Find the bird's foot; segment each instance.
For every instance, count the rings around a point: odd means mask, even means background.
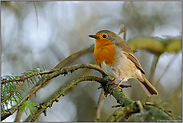
[[[115,83],[113,84],[119,85],[114,81],[117,79],[113,79],[113,80],[108,82],[106,86],[107,91],[109,87],[109,85]]]
[[[122,90],[123,92],[123,90],[120,86],[120,84],[117,84],[117,85],[111,88],[110,91],[110,96],[112,94],[114,90],[118,88]]]
[[[115,80],[114,78],[109,84],[113,83],[117,85],[115,86],[110,89],[111,91],[110,92],[110,96],[112,94],[114,90],[118,88],[122,90],[120,91],[123,91],[122,87],[123,89],[123,85],[121,88],[121,84],[124,79],[124,78],[118,83],[120,84],[118,84],[114,82]]]
[[[119,84],[118,85],[115,81],[116,79],[111,80],[113,81],[108,82],[106,86],[106,90],[108,90],[110,84],[115,84],[117,86],[115,86],[110,89],[110,93],[107,93],[111,95],[116,88],[120,88],[122,91],[122,89]]]

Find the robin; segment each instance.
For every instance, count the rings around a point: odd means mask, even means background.
[[[95,39],[95,43],[94,56],[97,63],[108,75],[114,78],[110,83],[115,83],[115,79],[121,80],[117,86],[116,85],[117,89],[123,81],[127,81],[129,78],[133,78],[138,80],[140,84],[145,91],[148,96],[154,95],[158,95],[158,93],[157,91],[144,76],[145,72],[141,66],[141,65],[134,54],[131,48],[125,40],[120,37],[116,34],[108,30],[100,30],[102,31],[98,31],[95,35],[90,35],[88,36]]]

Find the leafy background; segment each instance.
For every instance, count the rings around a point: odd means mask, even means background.
[[[182,31],[181,2],[179,1],[148,1],[138,2],[108,1],[83,1],[79,2],[73,1],[51,1],[49,2],[1,2],[2,6],[1,11],[1,37],[2,41],[1,45],[2,51],[1,57],[2,61],[1,66],[1,76],[13,74],[18,75],[36,67],[40,67],[44,63],[48,69],[51,69],[62,60],[73,53],[88,47],[95,42],[87,36],[90,34],[94,34],[98,31],[104,29],[108,29],[118,34],[121,24],[125,24],[127,28],[127,41],[132,38],[138,36],[157,36],[161,38],[181,36]],[[132,84],[132,88],[124,89],[125,92],[128,97],[134,100],[140,100],[143,102],[150,101],[162,106],[168,110],[172,111],[173,116],[177,118],[182,116],[182,99],[181,82],[182,52],[173,52],[171,53],[163,53],[160,57],[155,70],[153,83],[157,83],[159,81],[155,86],[159,92],[159,96],[148,98],[136,80],[132,80],[123,83]],[[101,90],[96,89],[101,85],[95,82],[84,82],[79,84],[59,99],[59,102],[53,104],[53,107],[47,109],[47,116],[41,115],[38,119],[38,121],[94,121],[95,117],[97,103]],[[50,96],[61,86],[75,77],[79,76],[79,71],[72,73],[64,77],[62,76],[55,79],[46,86],[38,91],[36,95],[31,98],[31,101],[38,103],[42,102]],[[150,78],[150,69],[154,56],[155,55],[144,50],[139,50],[135,53],[146,73],[146,77]],[[117,104],[114,98],[109,96],[104,100],[101,115],[101,121],[104,121],[109,115],[117,109],[110,107]],[[95,62],[93,53],[91,53],[81,57],[72,64],[85,63],[91,63]],[[12,116],[4,121],[14,121],[16,112]],[[89,71],[87,74],[99,76],[97,72],[93,71]],[[23,114],[22,121],[26,120],[26,114]],[[25,90],[30,89],[24,85]]]

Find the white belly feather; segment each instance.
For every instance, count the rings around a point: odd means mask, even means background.
[[[123,79],[124,78],[123,82],[124,81],[126,81],[130,78],[135,78],[136,80],[137,76],[140,77],[138,76],[142,77],[141,75],[141,71],[136,68],[135,64],[122,53],[119,55],[117,55],[115,56],[117,60],[112,66],[106,65],[106,64],[104,61],[102,64],[102,69],[110,76],[119,80]]]

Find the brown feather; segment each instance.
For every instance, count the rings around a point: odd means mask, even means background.
[[[144,74],[145,74],[145,71],[144,71],[136,57],[135,58],[134,54],[128,53],[126,53],[127,58],[131,60],[140,71]]]
[[[115,45],[122,49],[122,50],[126,52],[125,54],[127,58],[131,60],[140,71],[144,74],[145,74],[145,72],[141,66],[135,55],[134,56],[133,51],[126,41],[124,39],[120,38],[121,40],[121,42],[117,43],[115,43]]]
[[[144,80],[138,79],[141,85],[148,96],[154,95],[158,95],[158,92],[151,84],[145,77],[142,73],[142,76]]]

